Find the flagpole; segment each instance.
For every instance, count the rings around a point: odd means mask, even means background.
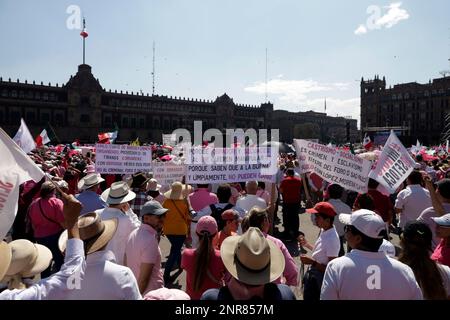
[[[85,38],[86,38],[83,34],[82,39],[83,37],[83,64],[85,64]],[[85,20],[83,17],[83,33],[85,30]]]
[[[60,143],[61,145],[61,142],[57,136],[55,131],[51,125],[49,121],[48,124],[48,125],[51,130],[52,130],[53,134],[55,137],[59,145]]]

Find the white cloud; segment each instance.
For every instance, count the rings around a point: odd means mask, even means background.
[[[376,21],[376,24],[382,27],[390,28],[398,23],[402,20],[407,20],[410,16],[408,12],[404,9],[400,8],[402,4],[401,2],[396,2],[398,3],[392,3],[388,6],[384,7],[388,9],[388,11],[386,14]]]
[[[367,28],[363,25],[361,24],[354,32],[355,35],[359,35],[366,34],[367,32]]]

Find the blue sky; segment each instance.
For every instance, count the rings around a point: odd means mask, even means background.
[[[79,30],[67,28],[67,20],[72,16],[65,11],[71,5],[78,5],[87,21],[87,53],[86,62],[92,66],[94,74],[105,89],[152,92],[152,42],[156,41],[156,93],[175,96],[212,99],[226,92],[239,104],[259,104],[265,101],[265,49],[268,48],[268,96],[275,108],[293,111],[322,110],[327,97],[327,114],[332,115],[352,116],[359,119],[359,86],[361,77],[386,76],[388,85],[411,81],[426,82],[430,79],[439,77],[439,71],[450,68],[450,2],[445,0],[407,0],[402,2],[375,0],[334,1],[330,0],[305,1],[299,0],[132,0],[128,1],[0,0],[0,26],[3,31],[0,53],[0,76],[15,78],[65,84],[82,60],[82,42]]]

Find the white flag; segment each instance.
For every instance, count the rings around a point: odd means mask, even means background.
[[[369,173],[369,177],[376,180],[392,194],[409,175],[414,169],[415,162],[392,130],[380,156],[376,168]]]
[[[27,181],[32,180],[37,181],[41,180],[44,174],[14,141],[0,128],[0,152],[1,156],[0,169],[0,241],[4,238],[11,227],[14,221],[17,212],[19,192],[19,185]]]
[[[21,121],[21,125],[19,129],[13,139],[16,143],[17,145],[21,147],[24,152],[27,153],[31,152],[32,150],[36,148],[36,145],[34,140],[25,122],[22,117]]]

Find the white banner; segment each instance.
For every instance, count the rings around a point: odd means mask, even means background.
[[[170,162],[153,162],[153,178],[157,180],[160,185],[164,186],[168,186],[170,187],[173,182],[177,181],[181,181],[186,174],[186,166],[183,164],[178,164]]]
[[[0,128],[0,152],[1,156],[0,167],[0,242],[6,236],[14,221],[17,212],[19,192],[19,185],[29,180],[40,181],[44,176],[44,174],[14,141]]]
[[[297,154],[301,173],[314,172],[322,178],[330,183],[338,184],[347,190],[351,190],[360,193],[366,193],[368,190],[367,186],[368,182],[368,176],[371,166],[371,162],[361,158],[347,151],[342,150],[338,150],[333,147],[331,147],[305,140],[295,139],[294,144]]]
[[[377,181],[387,189],[392,194],[409,175],[414,169],[415,162],[392,130],[391,133],[380,155],[376,168],[370,172],[369,176]]]
[[[95,144],[96,152],[96,172],[103,174],[132,174],[139,171],[146,172],[151,171],[152,165],[152,154],[150,146],[133,146],[127,145],[105,144]]]
[[[176,140],[176,134],[162,134],[162,141],[163,145],[174,146],[175,146],[177,141]]]
[[[264,147],[251,147],[249,148],[193,148],[188,152],[186,161],[187,169],[187,183],[205,184],[210,183],[220,184],[221,183],[244,182],[253,180],[267,182],[274,182],[277,169],[277,158],[278,154],[275,149]]]

